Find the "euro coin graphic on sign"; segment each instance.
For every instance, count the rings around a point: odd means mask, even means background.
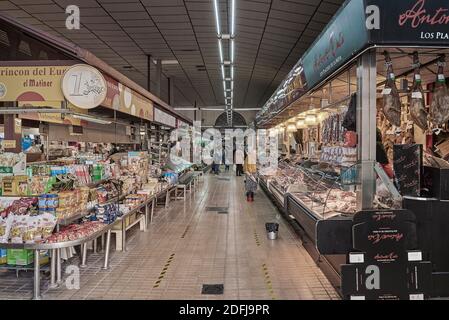
[[[106,97],[107,91],[107,86],[106,81],[102,74],[96,69],[88,65],[80,64],[70,67],[65,73],[62,80],[62,89],[64,96],[67,100],[69,102],[75,106],[82,109],[92,109],[102,104]]]

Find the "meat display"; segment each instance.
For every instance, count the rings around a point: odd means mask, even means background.
[[[395,77],[391,60],[389,53],[385,51],[384,55],[385,55],[387,70],[387,78],[385,86],[383,93],[383,102],[382,111],[388,121],[395,126],[400,127],[401,125],[401,104],[399,95],[395,80]]]
[[[415,68],[414,75],[413,85],[410,98],[410,113],[411,117],[415,124],[423,130],[427,130],[428,126],[427,121],[428,115],[425,104],[424,93],[422,86],[419,57],[417,51],[414,54],[414,60],[413,67]]]
[[[446,80],[444,74],[445,59],[445,55],[442,55],[438,63],[438,72],[432,99],[432,102],[430,106],[430,122],[436,127],[444,125],[449,119],[449,90],[447,89]]]

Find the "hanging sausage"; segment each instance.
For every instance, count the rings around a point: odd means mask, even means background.
[[[420,66],[419,57],[416,51],[413,56],[414,77],[412,89],[410,97],[410,113],[411,117],[415,124],[423,130],[427,130],[428,126],[427,122],[428,114],[425,106],[424,93],[422,86],[422,81],[420,71]]]
[[[382,111],[388,121],[395,126],[400,127],[401,125],[401,104],[398,90],[397,89],[392,63],[389,53],[385,51],[384,53],[386,62],[387,72],[387,78],[384,90],[383,91],[383,100]]]
[[[445,55],[442,55],[438,63],[438,72],[430,108],[430,120],[433,125],[437,127],[444,125],[449,119],[449,90],[447,89],[446,80],[444,74],[445,59]]]

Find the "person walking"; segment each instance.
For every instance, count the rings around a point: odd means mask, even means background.
[[[240,176],[244,173],[243,172],[244,154],[242,150],[237,149],[235,152],[236,173],[236,176]]]
[[[248,166],[245,175],[245,188],[247,200],[249,202],[253,202],[254,200],[254,196],[258,186],[257,177],[256,179],[254,167],[250,166]]]

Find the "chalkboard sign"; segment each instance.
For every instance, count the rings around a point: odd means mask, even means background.
[[[423,299],[429,296],[431,289],[431,263],[422,261],[422,253],[417,247],[416,219],[414,214],[408,210],[385,210],[379,211],[360,211],[353,218],[353,247],[354,251],[350,253],[348,258],[349,264],[342,266],[342,293],[346,299],[369,299],[396,300]]]

